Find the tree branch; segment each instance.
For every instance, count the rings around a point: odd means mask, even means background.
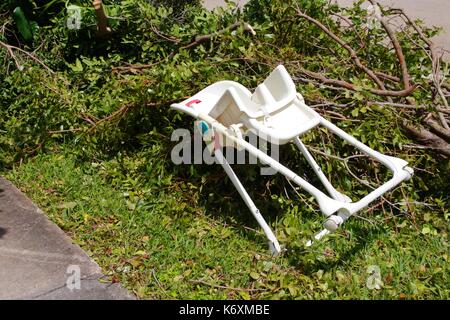
[[[428,117],[425,119],[425,123],[431,128],[434,133],[443,139],[450,143],[450,131],[443,127],[437,122],[430,117]]]
[[[24,69],[23,68],[18,61],[13,51],[16,50],[26,55],[33,60],[45,68],[49,73],[54,74],[54,71],[52,70],[39,59],[37,57],[30,53],[18,47],[10,45],[1,41],[0,42],[0,46],[4,47],[8,52],[9,54],[13,59],[15,63],[17,68],[20,70]]]
[[[388,21],[380,14],[375,16],[379,20],[386,31],[393,45],[400,65],[402,77],[403,85],[404,89],[408,89],[410,86],[410,78],[403,51],[397,38],[394,32],[390,26]],[[367,0],[374,6],[379,6],[378,2],[371,0]]]
[[[434,84],[438,94],[444,104],[445,108],[449,108],[448,102],[442,90],[442,84],[440,78],[440,57],[437,55],[435,45],[423,32],[419,26],[401,9],[395,10],[400,13],[400,14],[412,27],[416,31],[420,37],[425,43],[427,45],[430,52],[432,63],[432,72]],[[441,112],[437,112],[442,125],[445,129],[450,130],[450,128],[445,118]]]
[[[418,140],[433,149],[446,156],[446,157],[450,157],[450,144],[441,138],[437,136],[431,132],[423,128],[417,128],[413,126],[403,122],[403,127]]]
[[[93,0],[93,4],[95,12],[97,19],[97,36],[100,37],[104,37],[110,34],[111,30],[108,26],[108,18],[105,12],[102,2],[102,0]]]
[[[302,69],[300,72],[310,77],[319,81],[324,84],[340,87],[353,91],[358,91],[354,84],[343,80],[331,79],[326,77],[320,73],[314,72],[307,70]],[[405,97],[411,94],[416,88],[416,86],[410,86],[408,89],[397,91],[388,90],[384,89],[383,90],[372,88],[364,89],[372,93],[380,96],[393,97]]]
[[[198,45],[202,43],[210,40],[214,37],[221,35],[221,34],[235,30],[241,26],[243,27],[245,31],[249,32],[253,35],[256,35],[256,33],[252,27],[248,23],[244,22],[236,22],[230,26],[213,33],[204,35],[196,36],[194,40],[187,44],[181,47],[181,49],[189,49]]]
[[[373,71],[363,64],[353,49],[329,29],[317,20],[302,12],[298,6],[297,8],[297,16],[305,19],[310,22],[314,24],[327,34],[331,38],[336,42],[349,53],[352,60],[354,61],[355,65],[363,71],[376,83],[380,90],[385,90],[385,87],[383,83],[377,76]]]

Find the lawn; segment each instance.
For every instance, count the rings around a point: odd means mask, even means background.
[[[200,186],[188,185],[191,190],[175,183],[166,188],[155,188],[161,178],[153,175],[139,176],[119,169],[137,161],[141,161],[141,157],[122,157],[120,167],[116,159],[99,163],[81,162],[68,151],[40,155],[7,173],[6,177],[13,182],[45,211],[51,219],[72,237],[102,268],[112,281],[118,281],[141,298],[162,299],[370,299],[449,299],[449,260],[448,219],[435,214],[432,209],[425,210],[413,221],[407,217],[375,211],[370,217],[372,222],[353,218],[336,234],[309,248],[302,246],[311,234],[311,228],[319,228],[319,220],[310,215],[304,216],[298,208],[304,206],[301,202],[293,201],[281,207],[286,210],[273,216],[271,223],[286,250],[281,257],[273,258],[268,253],[263,235],[249,218],[249,214],[229,182],[227,189],[212,194],[207,191],[211,186],[204,182],[204,191],[194,192]],[[371,285],[370,266],[379,266],[381,282],[378,289]],[[231,210],[210,205],[223,193],[232,203]],[[108,176],[106,169],[117,166],[116,177]],[[197,199],[185,194],[199,194]]]

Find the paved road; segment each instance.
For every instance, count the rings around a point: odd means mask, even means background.
[[[72,243],[71,239],[45,216],[41,210],[9,182],[0,177],[0,299],[126,299],[133,299],[133,297],[116,283],[112,284],[99,281],[103,276],[99,266],[89,258],[87,254],[77,246]]]
[[[438,45],[450,51],[450,0],[378,0],[381,4],[388,5],[395,7],[403,8],[407,14],[414,18],[419,18],[424,20],[429,26],[440,26],[444,28],[444,33],[432,40]],[[205,8],[212,9],[218,6],[223,6],[225,2],[222,0],[204,0]],[[346,6],[350,5],[356,0],[335,0],[340,4]],[[235,2],[240,4],[242,7],[248,0],[236,0]],[[446,57],[450,57],[448,53]]]

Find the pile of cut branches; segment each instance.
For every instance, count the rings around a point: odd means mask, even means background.
[[[368,104],[389,105],[401,109],[408,109],[407,116],[401,124],[417,141],[425,147],[429,147],[446,156],[450,156],[450,134],[449,121],[450,111],[448,100],[450,93],[450,85],[444,72],[442,58],[434,44],[425,34],[421,27],[415,22],[401,9],[391,9],[381,12],[379,4],[373,0],[369,0],[375,13],[370,18],[378,21],[389,39],[389,43],[385,45],[387,54],[394,52],[397,59],[396,69],[397,77],[392,71],[368,67],[366,63],[361,60],[354,48],[348,43],[339,37],[340,30],[334,31],[327,27],[319,21],[304,13],[298,5],[295,9],[298,17],[306,20],[326,34],[330,40],[335,42],[345,49],[350,57],[352,62],[357,69],[369,77],[377,88],[362,88],[358,90],[366,90],[380,98],[377,102],[367,101]],[[415,32],[414,36],[418,37],[415,41],[411,39],[417,50],[422,50],[429,59],[431,66],[430,75],[426,78],[429,83],[424,83],[425,87],[431,90],[431,99],[427,105],[420,105],[412,99],[414,91],[419,87],[423,90],[423,79],[411,79],[408,70],[418,68],[414,64],[408,64],[399,41],[397,33],[403,33],[412,38],[413,36],[408,34],[408,28],[412,28]],[[351,82],[340,79],[329,78],[322,73],[303,70],[299,73],[304,75],[306,81],[314,81],[353,91],[357,90],[356,86]],[[394,30],[394,25],[389,21],[399,16],[405,24],[397,27],[399,31]],[[407,119],[420,119],[419,125],[411,123]],[[362,45],[372,45],[365,41]],[[395,89],[388,89],[389,84]],[[347,25],[340,28],[348,28]]]
[[[433,176],[449,170],[445,160],[450,156],[449,103],[450,90],[448,63],[442,59],[443,52],[434,45],[431,39],[438,31],[410,18],[403,10],[381,7],[375,0],[359,1],[353,7],[343,8],[324,0],[317,1],[295,0],[285,1],[251,0],[244,8],[211,12],[196,6],[181,10],[142,0],[100,1],[109,32],[107,36],[98,37],[99,27],[91,5],[86,7],[87,17],[79,30],[67,29],[67,10],[63,10],[39,29],[32,43],[23,42],[6,10],[0,13],[0,57],[4,62],[0,76],[3,104],[0,113],[1,146],[0,165],[6,167],[29,156],[63,142],[74,141],[90,152],[89,156],[98,158],[125,148],[136,150],[148,145],[141,137],[155,129],[167,135],[177,126],[187,126],[189,120],[167,109],[171,102],[181,100],[214,82],[225,79],[235,80],[250,88],[254,87],[280,63],[285,65],[310,106],[374,149],[406,159],[423,172],[424,181],[433,181],[434,188],[444,195],[445,178],[436,182]],[[345,144],[327,136],[321,138],[321,152],[326,155],[332,152],[341,159],[347,159],[351,154]],[[345,184],[342,171],[336,170],[329,173]],[[368,167],[362,163],[357,165],[362,176],[369,173]],[[316,135],[304,137],[311,142]],[[426,182],[418,182],[421,190]],[[310,144],[318,150],[319,144]]]

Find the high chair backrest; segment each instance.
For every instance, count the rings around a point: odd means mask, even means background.
[[[251,100],[257,104],[261,105],[261,108],[264,112],[269,114],[275,112],[291,103],[296,98],[296,89],[293,81],[283,65],[278,65],[264,81],[263,83],[258,86],[252,96]]]

